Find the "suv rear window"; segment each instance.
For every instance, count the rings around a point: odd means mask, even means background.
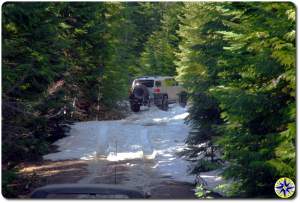
[[[152,88],[154,85],[154,80],[138,80],[134,83],[136,84],[139,83],[145,85],[147,87]]]

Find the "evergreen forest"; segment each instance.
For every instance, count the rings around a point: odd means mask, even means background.
[[[51,143],[65,136],[70,124],[77,121],[98,120],[116,120],[124,117],[124,101],[128,100],[128,92],[134,78],[146,75],[173,76],[188,92],[188,107],[189,115],[186,122],[192,129],[185,143],[190,147],[182,154],[193,163],[189,172],[195,174],[220,168],[224,169],[222,175],[225,179],[232,180],[230,185],[223,185],[229,197],[262,198],[275,198],[274,184],[280,177],[288,177],[296,182],[296,7],[291,3],[283,2],[102,2],[8,2],[2,5],[2,168],[2,193],[8,197],[17,197],[16,191],[9,187],[18,177],[18,167],[20,163],[40,160],[41,156],[51,151]]]

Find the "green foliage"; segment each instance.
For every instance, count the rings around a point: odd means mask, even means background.
[[[109,111],[116,107],[118,102],[127,98],[131,78],[141,73],[139,58],[144,49],[144,42],[160,27],[163,7],[156,3],[121,3],[75,2],[6,2],[2,8],[2,43],[3,47],[2,64],[2,96],[3,114],[2,127],[3,165],[8,168],[14,168],[19,162],[24,161],[38,160],[41,156],[49,151],[49,144],[64,136],[68,129],[67,125],[75,120],[95,119],[95,113],[101,118],[100,108]],[[86,113],[87,117],[81,116],[82,112]]]
[[[286,176],[295,179],[295,138],[296,134],[295,127],[296,111],[295,100],[295,49],[295,7],[289,3],[200,3],[194,4],[186,3],[185,8],[190,11],[194,9],[199,12],[186,12],[179,29],[182,39],[178,56],[178,69],[179,79],[184,82],[186,86],[192,94],[192,106],[190,110],[190,122],[194,129],[186,143],[192,144],[212,143],[223,154],[222,158],[229,163],[223,174],[226,178],[235,180],[239,185],[233,184],[232,196],[263,197],[275,197],[273,189],[274,182],[280,177]],[[212,113],[212,109],[219,110],[221,122],[216,122],[217,117]],[[205,150],[200,148],[194,150],[199,152]],[[202,171],[201,167],[195,171]],[[206,136],[209,131],[211,136]],[[211,101],[202,98],[210,98]]]
[[[17,178],[17,174],[16,170],[2,170],[2,195],[7,198],[14,197],[16,192],[10,187],[8,186],[13,183],[13,181]]]
[[[202,185],[196,187],[195,195],[199,198],[203,198],[205,195],[205,191]]]
[[[141,69],[140,75],[175,75],[176,71],[175,61],[176,60],[175,55],[178,49],[178,45],[179,39],[178,35],[176,31],[179,25],[179,16],[181,15],[182,9],[181,11],[182,6],[180,3],[176,3],[160,3],[160,10],[162,18],[161,25],[159,29],[154,31],[149,37],[145,45],[145,48],[141,55],[140,63]]]
[[[2,123],[3,163],[9,168],[28,157],[36,158],[48,150],[48,144],[64,136],[66,129],[66,124],[73,120],[85,120],[73,116],[81,105],[90,118],[99,111],[99,106],[113,109],[119,101],[126,99],[131,80],[136,76],[149,74],[154,75],[177,75],[177,80],[183,84],[187,91],[190,104],[188,122],[192,129],[187,141],[189,148],[185,153],[190,157],[197,160],[196,167],[191,171],[195,173],[214,169],[219,166],[221,157],[228,165],[223,174],[226,178],[236,180],[228,190],[232,196],[258,197],[274,197],[273,184],[277,178],[285,176],[295,179],[296,175],[295,145],[296,125],[296,27],[295,7],[290,3],[235,2],[181,3],[127,2],[123,3],[73,2],[8,2],[2,6],[2,92],[3,118]],[[200,188],[197,193],[201,198],[204,194]]]
[[[191,170],[191,173],[195,173],[196,174],[200,172],[198,171],[205,172],[210,171],[220,168],[222,165],[221,164],[217,162],[213,162],[209,160],[201,159],[194,165],[192,172]]]
[[[184,9],[184,15],[181,19],[180,29],[178,33],[181,38],[179,45],[179,51],[177,54],[177,63],[178,80],[181,81],[188,91],[191,104],[189,111],[190,114],[187,121],[193,129],[187,139],[187,143],[190,147],[185,152],[188,156],[200,159],[198,164],[192,172],[197,173],[208,170],[216,165],[215,150],[216,146],[213,141],[220,135],[215,126],[220,125],[222,121],[220,118],[220,110],[218,106],[218,102],[208,90],[211,85],[217,84],[215,67],[217,63],[217,56],[223,52],[222,47],[223,42],[215,33],[211,33],[211,29],[218,28],[222,29],[224,27],[218,18],[214,18],[213,14],[216,15],[217,11],[212,4],[194,3],[186,3]]]
[[[195,196],[198,198],[205,199],[209,199],[220,198],[221,196],[219,194],[212,191],[206,189],[205,186],[201,185],[197,185],[195,191]]]

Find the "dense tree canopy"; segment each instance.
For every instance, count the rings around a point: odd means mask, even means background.
[[[248,197],[274,197],[273,184],[280,177],[288,177],[295,180],[296,174],[295,146],[296,128],[296,28],[295,6],[290,3],[235,2],[181,3],[124,2],[120,3],[76,2],[21,2],[17,3],[8,2],[2,8],[2,159],[5,169],[11,169],[22,160],[34,159],[47,151],[50,143],[64,135],[67,129],[67,124],[77,120],[106,119],[106,113],[114,111],[118,106],[119,102],[127,99],[130,83],[134,77],[144,75],[173,75],[186,88],[189,98],[189,116],[187,120],[192,129],[186,142],[189,147],[184,153],[195,161],[192,172],[196,174],[220,167],[224,169],[223,177],[235,181],[227,191],[228,195]],[[13,195],[11,191],[5,189],[3,193]],[[9,180],[3,179],[4,185]]]
[[[196,171],[207,170],[208,160],[214,164],[215,160],[206,158],[213,151],[213,146],[217,146],[223,160],[228,161],[229,165],[225,169],[224,176],[235,181],[231,188],[234,195],[252,196],[274,196],[273,187],[275,181],[280,177],[289,177],[295,180],[295,120],[296,116],[295,91],[295,7],[289,3],[199,3],[184,5],[187,11],[182,21],[179,32],[183,40],[179,43],[180,50],[178,57],[178,78],[184,82],[190,93],[192,102],[189,121],[195,130],[190,136],[187,142],[193,145],[205,143],[204,147],[197,147],[190,152],[191,156],[198,156],[203,157],[196,166]]]

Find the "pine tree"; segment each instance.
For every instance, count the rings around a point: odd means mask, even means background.
[[[250,196],[274,196],[272,187],[277,179],[282,176],[288,176],[293,179],[295,178],[295,145],[294,141],[295,135],[293,124],[296,120],[292,109],[295,107],[294,86],[289,83],[295,79],[295,45],[293,39],[286,40],[287,33],[294,33],[295,25],[288,15],[295,10],[292,5],[287,3],[237,4],[224,5],[224,14],[233,17],[228,23],[231,31],[220,31],[224,39],[230,45],[223,48],[229,54],[221,58],[224,70],[222,73],[223,87],[217,87],[212,91],[218,99],[223,110],[222,116],[226,123],[223,128],[224,136],[219,140],[224,150],[225,159],[230,160],[231,165],[225,172],[226,177],[234,177],[238,180],[245,195]],[[283,155],[279,150],[287,151]],[[283,143],[287,149],[282,148]]]
[[[3,117],[3,143],[5,155],[2,159],[4,163],[13,166],[16,161],[36,157],[48,150],[45,146],[50,137],[56,137],[56,139],[64,135],[64,118],[61,117],[65,103],[63,95],[61,91],[56,91],[49,94],[49,88],[59,80],[66,69],[65,62],[63,55],[64,47],[62,46],[61,31],[57,26],[60,21],[58,15],[59,9],[50,4],[38,3],[9,3],[3,5],[3,56],[2,71],[3,75],[2,82],[3,86],[2,93]]]
[[[295,8],[290,3],[202,3],[186,5],[187,10],[180,27],[180,34],[183,40],[180,45],[178,68],[179,77],[186,85],[191,95],[192,104],[189,121],[196,132],[190,135],[186,142],[193,145],[208,142],[212,145],[216,145],[223,155],[223,159],[229,163],[224,172],[225,177],[237,181],[232,185],[233,195],[253,197],[274,197],[273,186],[278,177],[287,176],[295,180],[295,36]],[[205,111],[213,105],[220,116],[212,117],[214,111]],[[207,147],[192,149],[192,155],[197,155]],[[213,135],[207,136],[206,129],[212,129]],[[198,166],[194,172],[200,172],[204,168]],[[198,12],[191,12],[194,7]],[[222,122],[215,122],[221,117]]]
[[[118,106],[118,102],[127,98],[127,91],[133,77],[147,74],[160,75],[178,75],[177,79],[187,90],[190,102],[188,122],[192,129],[186,141],[190,148],[184,153],[195,161],[192,172],[197,173],[214,169],[221,166],[220,158],[226,162],[223,177],[234,180],[231,189],[231,195],[242,197],[274,197],[273,184],[280,177],[288,177],[295,180],[296,176],[295,144],[296,132],[296,30],[295,7],[292,3],[232,2],[180,3],[128,2],[124,3],[46,2],[6,2],[2,9],[2,118],[2,160],[6,168],[10,169],[19,162],[28,159],[35,159],[47,152],[50,143],[64,136],[67,129],[66,124],[76,120],[105,119],[99,110],[111,111]],[[4,194],[15,195],[5,187]],[[4,180],[6,186],[12,180]]]
[[[178,28],[179,23],[178,19],[181,14],[181,10],[182,6],[180,3],[161,3],[161,16],[162,16],[160,28],[152,33],[149,37],[146,43],[145,48],[141,55],[141,65],[140,63],[142,73],[139,75],[164,75],[171,76],[175,75],[176,71],[176,66],[174,63],[175,59],[175,53],[177,52],[179,39],[176,31]]]
[[[221,124],[220,114],[220,110],[218,106],[218,102],[208,90],[218,83],[216,75],[217,71],[216,67],[217,65],[218,56],[223,52],[222,48],[223,44],[222,38],[212,31],[215,29],[225,29],[219,17],[218,19],[219,14],[213,3],[185,3],[184,15],[181,19],[181,23],[179,31],[179,35],[181,38],[179,45],[180,50],[177,55],[178,60],[177,65],[178,79],[186,88],[189,94],[191,105],[189,109],[190,114],[187,121],[193,129],[186,141],[190,148],[183,153],[192,158],[196,158],[197,162],[192,172],[197,173],[214,169],[218,166],[217,160],[215,156],[216,147],[214,142],[215,138],[219,135],[214,126]]]

